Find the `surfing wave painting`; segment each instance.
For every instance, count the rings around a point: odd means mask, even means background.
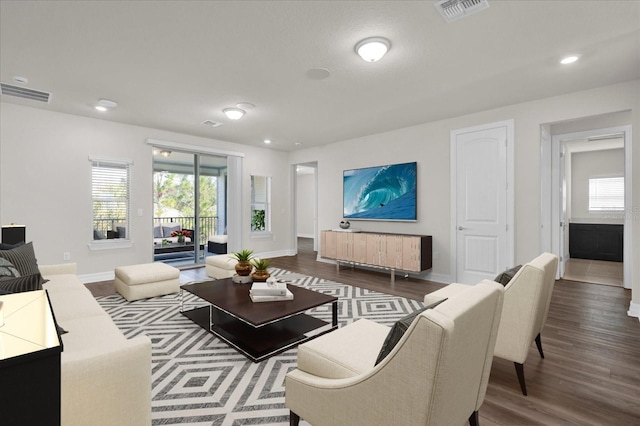
[[[416,198],[417,194],[417,162],[406,163],[348,170],[343,171],[343,215],[345,219],[393,220],[406,221],[413,221],[417,220]]]

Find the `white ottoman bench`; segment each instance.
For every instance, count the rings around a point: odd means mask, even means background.
[[[153,263],[124,266],[115,268],[115,287],[118,292],[129,301],[164,295],[178,292],[180,285],[180,271],[176,268],[159,262]]]
[[[235,267],[238,261],[232,254],[221,254],[223,255],[207,256],[205,262],[206,273],[209,277],[217,279],[229,278],[236,274]]]
[[[211,235],[208,240],[208,250],[210,253],[223,254],[227,254],[227,245],[228,239],[227,235]]]

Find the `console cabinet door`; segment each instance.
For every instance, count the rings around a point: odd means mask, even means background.
[[[336,250],[336,259],[348,261],[352,261],[352,254],[353,234],[349,233],[340,232],[336,232]]]
[[[386,243],[386,260],[385,264],[381,265],[389,268],[396,269],[403,269],[403,237],[398,235],[385,235]]]
[[[322,244],[321,251],[321,256],[327,258],[332,259],[336,259],[337,249],[336,232],[328,231],[322,231],[321,236],[322,234],[321,243]]]
[[[420,272],[421,270],[421,238],[416,236],[402,236],[403,254],[403,265],[405,270],[409,271]]]
[[[386,261],[386,240],[385,235],[379,234],[366,234],[366,263],[372,265],[381,266],[385,265]]]
[[[353,262],[364,264],[367,262],[367,241],[366,234],[360,233],[353,234],[352,259]]]

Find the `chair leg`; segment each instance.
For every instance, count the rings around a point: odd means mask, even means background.
[[[514,362],[515,367],[520,386],[522,391],[523,395],[527,396],[527,392],[525,382],[524,372],[524,368],[523,364],[518,363]]]
[[[470,417],[469,418],[469,422],[470,426],[479,426],[479,418],[478,411],[474,411]]]
[[[292,411],[290,411],[290,426],[298,426],[299,424],[300,418],[297,414]]]
[[[538,350],[541,357],[542,358],[544,359],[544,354],[542,349],[541,338],[540,334],[538,334],[535,339],[536,345]]]

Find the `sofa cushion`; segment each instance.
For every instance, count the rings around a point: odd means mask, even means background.
[[[181,230],[182,228],[180,224],[178,223],[168,223],[166,224],[162,224],[162,231],[163,237],[171,237],[171,233],[174,231]]]
[[[42,290],[42,284],[43,280],[41,274],[39,273],[16,277],[6,277],[0,278],[0,289],[4,293],[15,293],[39,290]]]
[[[402,338],[416,317],[426,310],[433,308],[448,299],[444,298],[412,313],[406,316],[394,323],[385,340],[379,352],[375,365],[379,364],[393,349]]]
[[[389,332],[389,327],[363,318],[353,323],[333,331],[303,344],[298,347],[297,366],[299,370],[321,377],[335,379],[352,377],[370,370],[374,365],[379,350]]]
[[[12,263],[5,259],[0,257],[0,278],[8,277],[10,278],[14,277],[18,277],[21,275]]]
[[[508,269],[497,276],[494,280],[494,281],[506,286],[516,274],[522,267],[522,265],[518,265]]]

